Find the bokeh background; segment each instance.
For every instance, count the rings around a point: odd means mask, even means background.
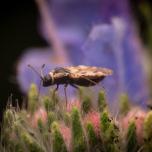
[[[23,94],[22,93],[19,89],[15,78],[16,73],[15,70],[15,66],[17,61],[19,57],[28,46],[41,46],[45,45],[45,42],[41,38],[38,33],[37,30],[37,22],[38,14],[34,1],[29,0],[25,0],[19,1],[20,0],[17,0],[13,1],[3,1],[1,4],[0,14],[1,18],[0,27],[0,38],[1,44],[0,48],[1,52],[0,69],[1,69],[0,76],[0,83],[1,81],[0,89],[1,93],[0,94],[0,104],[1,102],[0,110],[2,115],[2,110],[5,106],[11,93],[13,93],[13,98],[18,98],[19,100],[21,99]]]
[[[0,58],[1,56],[0,65],[0,109],[1,115],[4,108],[9,97],[12,95],[13,100],[17,99],[22,102],[25,94],[25,93],[19,86],[16,77],[16,67],[21,56],[26,49],[34,47],[47,47],[48,43],[46,39],[44,39],[40,30],[40,20],[39,11],[34,1],[30,0],[16,0],[12,1],[5,1],[1,2],[0,17],[1,15],[0,30]],[[139,35],[139,39],[144,47],[143,51],[145,55],[144,60],[145,58],[145,68],[147,72],[148,79],[149,85],[148,87],[152,89],[152,82],[151,69],[152,61],[151,63],[152,51],[152,7],[150,4],[150,0],[129,0],[129,6],[131,10],[131,14],[135,23],[137,29],[136,29]],[[117,1],[119,4],[119,0]]]

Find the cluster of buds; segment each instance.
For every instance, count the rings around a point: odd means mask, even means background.
[[[132,107],[128,102],[126,97],[121,98],[120,111],[118,118],[114,119],[112,114],[111,114],[106,101],[105,93],[102,91],[99,92],[96,104],[93,103],[92,99],[87,96],[81,94],[81,100],[71,102],[69,101],[68,105],[60,101],[59,97],[51,96],[53,95],[43,96],[38,96],[36,85],[32,84],[28,96],[28,107],[21,109],[16,109],[12,107],[8,108],[4,114],[2,129],[1,143],[0,145],[1,151],[30,152],[96,152],[100,151],[105,152],[119,152],[123,151],[130,152],[136,152],[141,150],[145,152],[149,152],[152,151],[152,111],[148,112],[136,107]],[[127,110],[124,108],[127,104]]]

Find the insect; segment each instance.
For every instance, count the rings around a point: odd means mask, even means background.
[[[31,68],[39,75],[42,81],[42,85],[45,87],[51,86],[52,85],[56,85],[56,87],[54,91],[55,92],[58,90],[59,86],[59,85],[63,84],[64,86],[64,90],[66,99],[66,103],[67,105],[67,100],[66,89],[68,85],[70,85],[75,88],[78,89],[78,86],[82,86],[87,87],[96,85],[106,77],[112,74],[112,70],[105,68],[98,67],[92,66],[88,66],[82,65],[76,66],[60,67],[56,68],[45,75],[44,76],[42,70],[44,67],[44,65],[42,66],[41,73],[37,72],[31,65],[27,65]]]

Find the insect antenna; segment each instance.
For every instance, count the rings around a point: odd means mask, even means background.
[[[28,67],[30,67],[35,73],[39,75],[41,79],[39,84],[38,87],[38,97],[39,97],[41,89],[43,78],[44,80],[44,77],[42,69],[44,68],[45,64],[43,64],[41,68],[41,72],[38,72],[34,67],[29,64]]]
[[[41,77],[45,78],[44,77],[43,70],[45,66],[45,65],[44,63],[41,67],[41,69],[40,73]]]
[[[42,71],[40,74],[32,65],[28,64],[28,67],[32,69],[36,74],[40,76],[41,80],[45,79],[44,78]],[[42,68],[40,69],[42,69],[44,65],[42,65]]]

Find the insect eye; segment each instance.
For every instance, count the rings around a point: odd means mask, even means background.
[[[45,80],[43,81],[50,81],[52,79],[50,75],[48,74],[46,75],[45,75],[43,79]]]

